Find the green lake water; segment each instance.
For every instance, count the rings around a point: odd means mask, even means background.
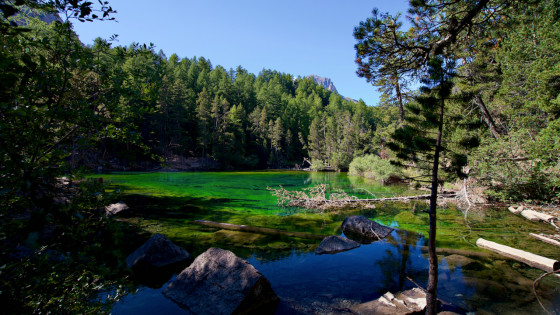
[[[328,184],[328,193],[342,190],[351,195],[365,198],[417,194],[402,186],[383,186],[376,182],[340,173],[281,171],[253,172],[120,173],[99,175],[109,184],[107,191],[130,206],[131,212],[122,219],[147,235],[160,232],[196,256],[212,246],[231,250],[254,265],[270,282],[281,301],[278,314],[343,313],[348,307],[375,299],[388,291],[394,292],[415,287],[406,277],[426,287],[428,262],[425,250],[428,226],[427,205],[425,201],[377,204],[375,209],[345,209],[326,213],[310,210],[279,207],[267,187],[283,187],[289,190],[298,190],[320,184]],[[544,273],[511,260],[476,255],[485,252],[476,247],[475,242],[480,237],[555,259],[560,258],[558,249],[530,238],[529,233],[552,232],[548,226],[523,220],[504,209],[471,209],[466,221],[460,211],[451,206],[438,209],[438,247],[443,248],[439,256],[439,297],[462,312],[509,314],[543,313],[531,290],[532,281]],[[320,241],[316,236],[343,235],[339,225],[346,216],[361,214],[382,224],[394,227],[395,231],[385,239],[350,251],[331,255],[315,255],[314,251]],[[160,294],[165,285],[152,288],[140,286],[138,293],[126,297],[113,308],[114,314],[149,313],[181,314],[185,312]],[[195,224],[196,219],[274,229],[290,232],[304,232],[314,237],[295,237],[224,230]],[[538,291],[541,300],[551,311],[560,313],[560,278],[549,277],[543,281]]]

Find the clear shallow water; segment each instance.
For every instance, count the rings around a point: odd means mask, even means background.
[[[161,232],[196,255],[213,246],[229,249],[255,266],[270,281],[273,288],[282,300],[277,313],[344,313],[347,307],[375,299],[387,291],[396,292],[414,287],[406,275],[422,286],[426,286],[428,264],[425,251],[427,224],[427,216],[422,211],[428,206],[423,202],[404,204],[383,204],[372,210],[348,210],[331,213],[316,213],[302,210],[278,208],[275,198],[265,188],[281,185],[290,190],[323,183],[359,196],[369,196],[364,189],[378,196],[410,194],[401,187],[384,187],[370,181],[349,177],[342,173],[277,172],[222,172],[216,173],[147,173],[102,175],[105,181],[111,183],[111,190],[117,190],[136,213],[125,220],[150,233]],[[441,252],[438,291],[441,299],[465,310],[502,314],[524,314],[541,312],[531,291],[531,284],[542,272],[512,261],[469,256],[468,266],[462,267],[459,262],[464,257],[450,252]],[[468,227],[459,212],[453,209],[440,209],[439,214],[438,247],[477,252],[474,242],[481,237],[557,259],[559,250],[528,238],[528,233],[542,231],[543,225],[527,222],[499,209],[471,212]],[[349,251],[332,255],[315,255],[313,251],[318,244],[318,240],[222,230],[195,225],[191,221],[199,219],[280,229],[286,231],[299,231],[322,235],[341,235],[339,226],[345,216],[363,214],[381,223],[398,228],[384,240]],[[184,312],[161,294],[165,284],[161,288],[153,289],[141,287],[138,293],[129,295],[114,307],[113,314],[180,314]],[[548,308],[560,313],[559,280],[547,280],[540,292]]]

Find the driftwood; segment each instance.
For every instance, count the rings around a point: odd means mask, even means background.
[[[560,247],[560,241],[557,240],[543,235],[533,234],[535,233],[530,233],[530,237],[531,236],[544,242]]]
[[[516,207],[518,208],[511,206],[507,209],[514,214],[519,215],[524,210],[524,206]]]
[[[554,216],[539,212],[532,210],[522,210],[521,215],[529,220],[534,221],[538,221],[551,222],[556,219]]]
[[[313,187],[305,188],[300,191],[289,191],[282,187],[274,188],[267,187],[278,199],[277,203],[281,206],[294,207],[298,207],[310,209],[317,209],[324,210],[333,208],[365,206],[366,207],[374,207],[373,203],[389,201],[405,201],[429,199],[431,195],[427,194],[411,196],[401,196],[374,198],[359,198],[355,196],[350,196],[345,192],[340,190],[330,194],[330,199],[327,199],[326,194],[327,184],[321,184]],[[452,198],[457,195],[454,193],[443,193],[438,196],[442,198]]]
[[[560,262],[556,260],[551,259],[541,256],[503,245],[480,238],[479,238],[476,243],[479,247],[487,249],[502,255],[516,260],[527,264],[531,266],[545,271],[550,272],[560,269]]]
[[[204,220],[196,220],[192,222],[199,225],[229,230],[248,232],[272,235],[278,235],[308,239],[313,239],[320,240],[324,239],[327,235],[319,235],[303,232],[293,232],[280,230],[269,228],[251,226],[230,224],[231,223],[223,223]]]
[[[541,221],[549,223],[555,227],[556,229],[560,229],[555,223],[555,221],[558,221],[558,218],[552,215],[528,209],[525,209],[524,206],[516,207],[511,206],[507,209],[511,212],[517,215],[520,215],[531,221],[537,222]]]

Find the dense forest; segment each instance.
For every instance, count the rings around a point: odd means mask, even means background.
[[[52,85],[35,92],[46,93],[51,98],[64,98],[60,105],[64,108],[77,108],[75,102],[88,99],[88,108],[80,108],[82,116],[71,119],[68,112],[54,122],[62,127],[56,133],[71,132],[67,137],[53,134],[50,143],[70,153],[65,159],[71,169],[79,166],[138,169],[142,163],[157,163],[171,161],[175,158],[195,157],[210,158],[209,166],[220,169],[243,168],[277,168],[302,164],[304,157],[310,157],[318,164],[341,170],[347,169],[352,158],[370,150],[369,140],[376,125],[374,111],[362,101],[355,103],[344,99],[338,94],[326,90],[309,78],[298,78],[272,70],[263,70],[257,75],[249,73],[241,67],[228,70],[220,66],[215,67],[205,58],[180,58],[174,54],[167,58],[163,52],[155,53],[153,46],[134,44],[128,47],[113,47],[107,40],[97,39],[91,47],[81,47],[78,38],[69,30],[63,34],[56,33],[62,26],[58,24],[45,25],[39,21],[29,21],[30,32],[25,34],[25,40],[42,42],[52,37],[61,41],[33,51],[58,71],[63,77],[46,81]],[[38,128],[45,128],[45,123],[37,120]],[[74,61],[77,55],[81,56],[78,64]],[[58,58],[65,55],[68,60]]]
[[[181,58],[173,53],[169,58],[149,45],[113,46],[110,40],[97,39],[92,46],[83,46],[68,24],[57,23],[45,24],[38,18],[27,17],[26,30],[4,38],[3,105],[2,165],[8,187],[20,187],[19,179],[44,177],[43,172],[64,174],[73,169],[156,169],[158,165],[188,168],[189,164],[177,163],[192,157],[198,158],[198,167],[209,169],[248,169],[308,167],[304,159],[309,160],[313,169],[348,170],[352,159],[370,154],[391,160],[396,154],[386,144],[403,121],[419,92],[419,67],[394,63],[399,69],[376,76],[361,68],[357,73],[374,83],[382,93],[381,102],[372,108],[361,101],[355,103],[321,87],[310,78],[302,78],[272,70],[262,70],[257,76],[240,67],[228,70],[202,57]],[[534,199],[551,200],[557,198],[558,176],[558,76],[558,38],[555,2],[537,2],[527,11],[517,13],[509,20],[498,23],[482,37],[464,43],[469,50],[456,49],[454,57],[457,61],[452,98],[449,102],[449,117],[457,122],[445,124],[451,146],[466,134],[478,137],[480,145],[469,153],[466,163],[471,179],[499,199]],[[402,169],[395,174],[410,179],[416,176],[414,169]],[[453,182],[456,177],[444,173],[442,181]],[[371,61],[360,56],[358,43],[358,65]],[[355,36],[359,39],[364,29],[357,28]],[[385,23],[396,23],[385,16]],[[510,12],[517,12],[518,8],[510,7]]]
[[[97,39],[90,47],[81,43],[70,21],[110,19],[113,11],[106,3],[93,11],[90,1],[32,1],[0,2],[2,13],[0,45],[0,200],[3,231],[2,260],[15,276],[2,282],[0,289],[15,295],[1,299],[24,300],[36,287],[18,294],[15,288],[18,281],[32,282],[35,278],[28,268],[48,268],[48,258],[12,266],[14,247],[26,233],[42,231],[47,221],[75,222],[63,242],[69,252],[83,245],[79,240],[105,238],[104,248],[118,248],[124,240],[117,238],[106,241],[115,230],[114,222],[97,221],[91,209],[97,208],[102,188],[91,182],[79,191],[71,207],[61,201],[60,178],[71,174],[103,170],[189,169],[189,159],[198,161],[198,169],[230,170],[235,169],[300,168],[351,172],[384,180],[390,177],[421,186],[430,181],[428,171],[432,156],[421,153],[435,144],[430,139],[413,137],[437,132],[437,108],[428,104],[441,103],[441,154],[438,184],[457,183],[479,189],[488,199],[558,203],[560,199],[560,4],[558,0],[527,1],[521,4],[508,1],[481,1],[474,7],[455,1],[436,1],[414,5],[410,16],[424,17],[442,14],[438,19],[410,19],[411,28],[403,31],[400,17],[374,12],[372,17],[355,28],[358,73],[383,93],[378,105],[353,102],[318,85],[312,78],[302,78],[270,69],[254,75],[241,67],[226,69],[203,57],[188,58],[156,51],[153,45],[135,44],[126,47],[114,45],[111,40]],[[65,297],[63,309],[74,302],[80,310],[99,274],[109,274],[110,267],[77,259],[71,264],[59,267],[55,274],[71,273],[73,277],[47,281],[60,293],[78,281],[88,282],[92,287]],[[61,311],[46,297],[32,305],[19,306],[23,310],[46,307]],[[43,22],[44,10],[71,18],[66,21]],[[104,254],[95,245],[79,255],[99,257]],[[466,19],[454,20],[441,12],[454,12]],[[50,294],[47,288],[37,299]],[[419,50],[418,42],[429,48]],[[72,271],[83,270],[83,276]]]

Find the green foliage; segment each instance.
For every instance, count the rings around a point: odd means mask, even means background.
[[[70,203],[49,214],[43,214],[41,221],[36,220],[38,213],[32,214],[29,219],[14,215],[3,215],[0,219],[4,228],[0,234],[4,240],[0,246],[0,300],[8,312],[21,314],[36,313],[92,313],[108,312],[113,302],[117,300],[125,293],[127,284],[125,260],[130,240],[125,238],[120,224],[104,215],[103,207],[112,197],[104,193],[104,186],[96,180],[84,181],[79,187],[59,191],[65,196],[73,196]]]
[[[559,87],[560,68],[558,68],[560,48],[560,41],[558,1],[550,0],[509,6],[507,14],[511,17],[502,23],[496,24],[489,36],[477,42],[477,53],[460,70],[468,76],[460,82],[462,88],[479,95],[475,104],[480,108],[483,104],[488,110],[483,120],[488,124],[491,117],[494,124],[492,136],[486,134],[478,151],[473,157],[475,177],[481,185],[487,186],[493,197],[500,200],[536,200],[551,201],[558,200],[557,162],[559,154],[554,144],[557,133],[556,121],[560,114],[558,99],[560,93]]]
[[[318,159],[314,159],[313,161],[312,159],[311,167],[310,165],[311,170],[318,171],[328,170],[328,165],[323,161]]]
[[[383,159],[376,155],[369,154],[361,157],[354,158],[350,164],[349,169],[349,174],[355,176],[361,176],[378,180],[383,181],[387,180],[391,176],[396,176],[398,177],[402,175],[400,169],[396,166],[391,164],[389,160]]]

